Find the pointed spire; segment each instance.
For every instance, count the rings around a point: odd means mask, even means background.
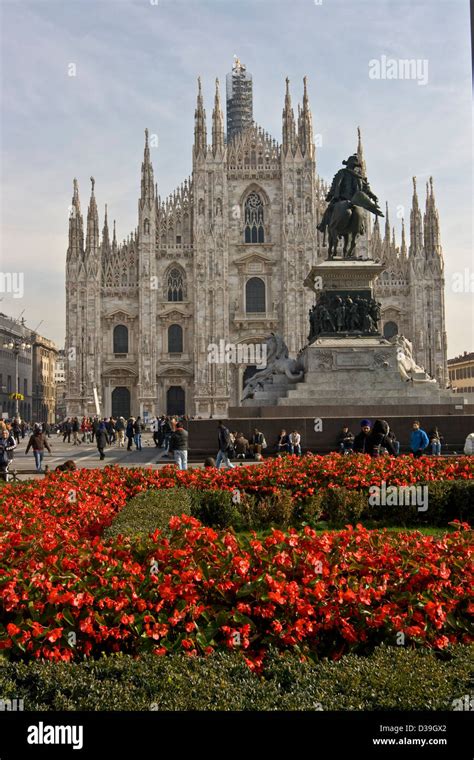
[[[116,222],[114,218],[113,223],[113,232],[112,247],[112,251],[114,254],[117,250],[117,246],[116,227]]]
[[[147,127],[145,130],[145,138],[144,157],[141,169],[141,192],[140,201],[142,205],[146,202],[149,203],[154,200],[154,186],[153,169],[150,158],[150,152],[148,138],[149,135]]]
[[[433,186],[433,179],[431,176],[426,186],[426,204],[424,218],[424,251],[427,258],[442,256],[442,252],[440,238],[439,216],[436,205]]]
[[[282,148],[285,155],[289,152],[294,153],[296,138],[296,131],[294,115],[291,103],[291,99],[289,87],[289,78],[286,76],[286,84],[285,103],[282,116]]]
[[[412,207],[410,215],[410,245],[409,252],[411,257],[421,254],[423,246],[423,241],[422,218],[419,206],[416,183],[416,177],[413,177],[413,188]]]
[[[84,251],[84,243],[83,220],[80,204],[78,181],[74,177],[73,184],[73,195],[71,204],[69,208],[69,220],[68,241],[67,260],[74,258],[82,258]]]
[[[95,184],[95,180],[92,176],[90,179],[91,183],[91,195],[88,209],[87,220],[87,226],[86,245],[85,249],[86,255],[93,255],[97,253],[99,248],[99,224],[98,213],[94,190]]]
[[[401,244],[400,253],[402,258],[405,259],[407,258],[407,251],[406,240],[405,227],[404,220],[402,217],[401,236]]]
[[[104,223],[102,233],[102,245],[101,243],[102,251],[102,255],[110,253],[110,244],[108,224],[107,205],[106,203],[105,205]]]
[[[195,111],[194,143],[194,157],[202,156],[205,157],[207,150],[207,138],[206,115],[203,103],[203,99],[201,87],[201,78],[198,76],[198,88],[197,103]]]
[[[312,117],[307,90],[307,78],[306,75],[303,79],[304,86],[303,101],[303,105],[300,116],[298,127],[298,140],[302,154],[308,158],[313,158],[314,153]]]
[[[212,117],[212,151],[214,156],[224,151],[224,119],[221,104],[219,86],[219,79],[216,77],[215,84],[215,94],[214,107]]]
[[[383,250],[381,237],[380,232],[379,217],[376,215],[375,219],[372,232],[371,241],[372,255],[373,259],[378,259],[382,258],[382,250]]]
[[[364,156],[360,127],[358,125],[357,130],[358,135],[357,154],[358,158],[361,165],[361,170],[364,177],[366,177],[366,166]]]

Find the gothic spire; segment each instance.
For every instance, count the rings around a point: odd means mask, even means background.
[[[304,86],[303,103],[298,128],[298,139],[302,154],[309,158],[313,158],[314,151],[313,138],[313,132],[312,117],[307,90],[307,78],[306,75],[303,79]]]
[[[201,155],[205,157],[207,149],[207,138],[206,115],[204,107],[201,86],[201,78],[198,76],[198,88],[197,103],[195,111],[194,143],[194,156],[197,157]]]
[[[91,255],[98,252],[99,244],[99,224],[98,213],[94,190],[95,184],[95,179],[91,176],[91,195],[88,209],[87,220],[86,250],[86,255]]]
[[[76,258],[82,258],[83,254],[84,244],[83,219],[81,211],[79,194],[78,181],[74,177],[73,184],[73,195],[71,204],[69,208],[69,241],[67,255],[67,259]]]
[[[287,155],[289,151],[294,153],[296,133],[294,114],[291,103],[291,99],[289,87],[289,78],[286,76],[286,86],[285,103],[282,116],[282,147],[284,155]]]
[[[427,184],[426,204],[424,218],[424,248],[426,258],[432,258],[441,255],[440,231],[439,226],[439,216],[436,205],[433,186],[433,178],[430,176],[429,185]]]
[[[382,242],[380,232],[379,218],[377,215],[374,222],[371,239],[372,255],[374,259],[380,259],[382,256]]]
[[[150,152],[148,138],[149,134],[147,129],[145,129],[145,138],[144,157],[141,170],[141,195],[140,199],[142,203],[148,202],[148,203],[154,200],[154,186],[153,169],[150,158]]]
[[[357,152],[358,159],[361,165],[361,170],[364,177],[366,177],[366,166],[364,157],[362,141],[361,134],[361,130],[359,126],[357,128],[358,137]]]
[[[117,221],[113,220],[113,233],[112,246],[112,250],[114,253],[117,251],[117,247],[116,228],[116,222]]]
[[[102,233],[102,242],[101,246],[102,250],[102,255],[110,253],[110,244],[108,223],[107,204],[105,205],[104,223]]]
[[[214,107],[212,115],[212,150],[214,157],[218,153],[224,151],[224,119],[221,106],[219,87],[219,81],[216,77],[215,84],[215,96]]]
[[[422,218],[419,206],[416,184],[416,177],[413,177],[413,189],[412,206],[410,216],[410,248],[409,250],[410,256],[414,256],[418,255],[422,252],[423,244]]]
[[[401,236],[401,244],[400,253],[402,258],[406,260],[407,254],[406,237],[404,220],[402,217]]]

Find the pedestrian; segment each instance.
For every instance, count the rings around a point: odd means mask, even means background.
[[[106,425],[107,431],[110,445],[116,442],[115,421],[116,423],[115,418],[111,417],[107,420]]]
[[[142,436],[143,426],[140,415],[135,420],[133,428],[134,432],[134,440],[137,450],[140,451],[142,450],[142,445],[141,440]]]
[[[157,417],[156,416],[152,418],[150,427],[155,447],[159,447],[160,445],[159,441],[160,423]]]
[[[439,432],[438,428],[434,427],[428,434],[430,446],[431,446],[431,452],[433,456],[440,456],[441,452],[443,438]]]
[[[375,420],[370,432],[366,439],[365,452],[366,453],[373,457],[377,457],[386,452],[396,457],[396,452],[389,435],[390,428],[388,423],[384,420]]]
[[[63,425],[63,443],[66,442],[66,437],[69,444],[71,442],[72,424],[71,418],[68,417],[64,422]]]
[[[421,457],[429,444],[429,440],[428,436],[425,431],[421,428],[419,420],[414,420],[412,427],[412,431],[410,437],[410,448],[415,458]]]
[[[301,445],[301,435],[296,429],[289,435],[289,450],[290,454],[294,454],[300,457],[302,452]]]
[[[0,478],[7,482],[8,478],[8,468],[13,458],[13,451],[17,445],[13,435],[9,429],[4,425],[1,430],[0,441]]]
[[[169,451],[173,453],[175,462],[179,470],[187,470],[188,446],[188,433],[184,428],[182,422],[177,422],[176,427],[170,438]]]
[[[115,430],[117,434],[118,440],[118,447],[124,447],[125,431],[126,425],[125,420],[123,416],[119,416],[115,424]]]
[[[474,433],[471,433],[467,435],[464,446],[464,454],[469,456],[470,455],[474,455]]]
[[[26,455],[32,447],[37,472],[42,472],[42,465],[45,447],[51,455],[52,451],[45,435],[42,431],[40,425],[35,425],[32,435],[30,437],[25,453]]]
[[[219,470],[221,463],[230,468],[234,468],[234,465],[230,461],[229,456],[229,452],[231,445],[231,441],[230,432],[227,427],[225,427],[222,421],[218,421],[218,452],[216,458],[216,466]]]
[[[101,461],[105,459],[105,455],[104,450],[107,444],[108,440],[107,431],[105,421],[100,422],[96,435],[97,446]]]
[[[353,451],[356,453],[366,453],[366,447],[367,439],[370,433],[371,429],[371,421],[367,419],[363,419],[360,424],[361,431],[355,436],[353,446]]]
[[[128,441],[127,450],[127,451],[131,451],[132,449],[132,445],[134,434],[134,427],[135,419],[133,416],[128,419],[126,429],[126,436]]]
[[[337,441],[338,451],[342,454],[347,454],[352,453],[354,445],[354,434],[352,433],[347,425],[344,425],[341,431],[338,436]]]
[[[11,432],[15,440],[17,445],[19,444],[21,435],[21,422],[20,420],[17,416],[13,421],[11,427]]]
[[[173,431],[172,421],[167,416],[163,423],[162,429],[163,435],[163,447],[165,448],[165,452],[164,456],[167,457],[168,455],[170,438]]]
[[[74,445],[80,445],[79,437],[80,425],[79,421],[77,417],[74,417],[72,421],[73,446]]]

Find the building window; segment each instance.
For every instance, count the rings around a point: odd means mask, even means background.
[[[181,244],[182,240],[182,236],[181,235],[177,235],[176,238],[176,244]]]
[[[185,414],[185,390],[180,386],[171,386],[167,392],[167,415],[181,415]]]
[[[172,324],[168,329],[168,353],[183,353],[183,331],[181,326],[177,324]]]
[[[12,391],[12,379],[10,375],[8,375],[7,378],[7,393],[11,393]]]
[[[398,325],[394,322],[392,321],[388,321],[390,322],[385,323],[383,330],[383,334],[386,339],[389,339],[398,334]]]
[[[184,285],[183,278],[183,274],[181,270],[177,268],[173,268],[169,272],[167,280],[167,295],[168,301],[173,302],[183,301]]]
[[[254,277],[247,281],[246,286],[246,313],[266,312],[265,284],[264,281],[260,278]]]
[[[245,205],[245,243],[264,243],[264,220],[263,203],[257,192],[251,192],[247,198]]]
[[[28,383],[27,379],[24,379],[23,391],[23,395],[26,397],[28,394],[28,389],[27,387]]]
[[[123,325],[118,325],[114,327],[113,336],[113,352],[116,354],[128,354],[128,328]]]

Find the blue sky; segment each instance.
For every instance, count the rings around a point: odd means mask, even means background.
[[[0,0],[2,29],[1,88],[1,271],[24,271],[25,298],[0,293],[0,311],[17,316],[22,310],[31,328],[44,320],[39,331],[63,345],[65,317],[64,280],[68,212],[74,175],[78,178],[84,216],[93,174],[102,227],[104,203],[108,204],[110,221],[116,218],[119,241],[135,228],[145,126],[158,135],[160,145],[151,152],[160,195],[165,197],[190,174],[197,75],[201,75],[209,123],[216,75],[221,81],[221,92],[235,53],[247,66],[254,79],[254,118],[280,142],[285,76],[289,76],[294,109],[302,96],[302,77],[307,75],[315,132],[322,135],[322,145],[317,151],[317,169],[329,181],[343,160],[356,146],[356,127],[361,126],[369,181],[383,204],[386,200],[399,237],[398,206],[403,206],[408,221],[413,175],[417,177],[423,207],[425,181],[433,174],[446,268],[446,301],[449,357],[474,348],[472,292],[454,293],[452,283],[455,272],[472,272],[472,131],[469,14],[468,0],[321,0],[239,0],[84,0]],[[369,61],[382,56],[428,60],[428,83],[423,86],[412,80],[370,80]],[[67,76],[70,63],[76,65],[76,77]]]

